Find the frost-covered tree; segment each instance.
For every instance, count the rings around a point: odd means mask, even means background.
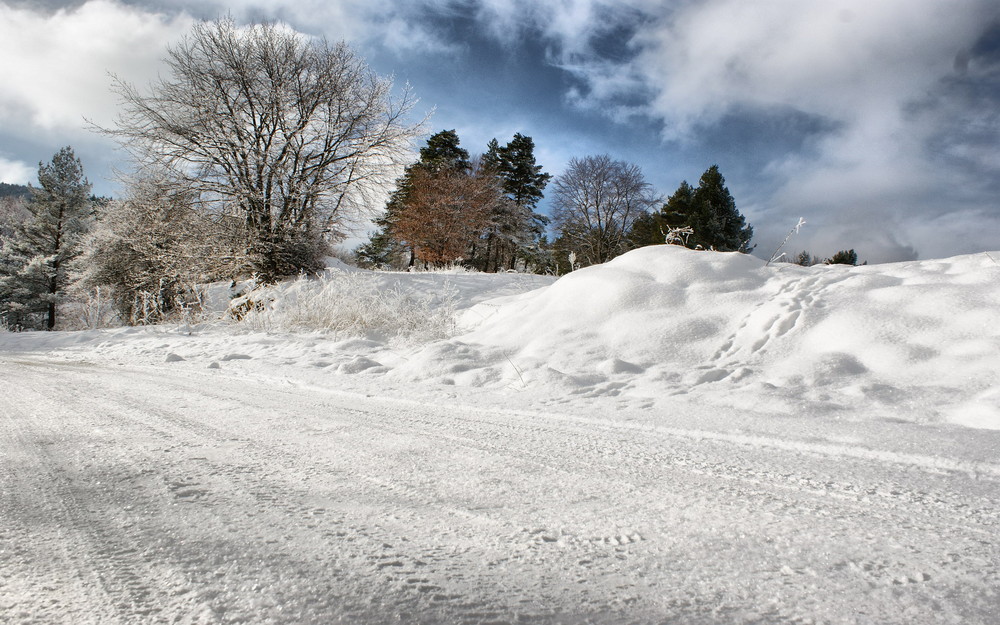
[[[82,164],[70,147],[65,147],[55,154],[50,163],[39,163],[38,177],[39,187],[31,187],[31,196],[25,207],[29,214],[26,220],[17,226],[10,238],[6,240],[0,258],[0,312],[8,326],[56,328],[58,305],[63,301],[71,281],[70,275],[71,263],[79,254],[81,237],[85,234],[91,221],[93,206],[90,196],[91,185],[84,176]]]
[[[144,92],[120,79],[114,84],[123,104],[115,127],[103,130],[116,138],[132,153],[141,176],[166,170],[175,193],[193,194],[201,211],[238,216],[246,236],[245,249],[254,271],[265,280],[317,268],[326,250],[323,243],[339,236],[346,222],[372,205],[372,200],[396,175],[419,128],[405,121],[413,101],[407,90],[398,101],[392,97],[392,81],[377,76],[349,46],[307,37],[275,23],[238,27],[230,18],[196,24],[188,37],[167,51],[167,73]]]
[[[558,232],[557,247],[574,251],[579,266],[602,263],[626,251],[629,247],[627,236],[637,218],[646,213],[656,200],[638,165],[612,159],[607,155],[571,159],[567,171],[555,179],[553,199],[553,221]]]
[[[0,254],[3,254],[4,241],[10,239],[14,234],[19,226],[25,222],[30,215],[26,208],[27,198],[19,195],[0,196]]]
[[[159,322],[181,306],[197,304],[197,285],[245,274],[248,270],[242,250],[245,239],[238,232],[243,222],[232,216],[207,214],[197,210],[190,196],[175,193],[172,186],[161,179],[149,178],[130,182],[128,196],[108,203],[100,212],[95,226],[84,242],[84,252],[80,259],[79,285],[89,289],[100,287],[110,294],[118,314],[124,322],[135,325]]]
[[[551,177],[536,162],[534,154],[534,143],[531,137],[516,133],[511,141],[501,147],[496,139],[491,140],[483,157],[484,168],[499,178],[509,202],[501,203],[490,217],[490,222],[478,251],[477,266],[486,271],[498,271],[505,268],[513,269],[519,260],[527,264],[534,264],[537,268],[543,257],[541,242],[548,219],[535,211],[538,203],[543,197],[543,191]]]

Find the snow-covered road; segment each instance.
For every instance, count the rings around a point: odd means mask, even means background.
[[[799,421],[705,414],[679,403],[670,415],[560,414],[490,408],[485,401],[446,403],[352,393],[213,371],[58,360],[30,354],[0,354],[5,387],[0,402],[0,621],[7,623],[944,623],[998,623],[1000,608],[1000,431],[887,422],[826,424],[819,439]]]

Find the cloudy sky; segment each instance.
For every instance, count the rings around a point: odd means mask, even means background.
[[[433,112],[426,130],[456,129],[469,152],[481,152],[491,137],[506,142],[516,131],[534,137],[538,162],[557,176],[571,157],[602,153],[639,164],[658,192],[669,196],[683,179],[693,183],[708,166],[718,164],[740,209],[756,229],[757,255],[767,256],[801,216],[808,223],[787,247],[825,256],[849,247],[873,263],[1000,249],[1000,5],[991,0],[308,0],[0,0],[0,182],[32,182],[37,165],[65,145],[73,145],[98,193],[116,194],[113,168],[128,168],[123,155],[106,139],[86,130],[84,119],[110,125],[116,107],[108,72],[141,85],[158,73],[166,46],[187,32],[194,20],[229,14],[237,20],[282,20],[303,33],[350,42],[378,72],[410,84],[419,98],[418,113]]]

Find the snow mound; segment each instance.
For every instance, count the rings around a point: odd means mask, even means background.
[[[745,254],[697,252],[674,246],[657,246],[638,249],[605,264],[575,271],[545,289],[473,305],[462,318],[463,335],[430,345],[393,373],[410,378],[450,384],[527,388],[546,385],[569,395],[667,398],[684,395],[701,402],[744,408],[930,422],[945,420],[978,427],[1000,427],[1000,267],[986,254],[936,260],[863,267],[771,265]]]
[[[0,333],[0,351],[62,353],[67,360],[110,360],[117,363],[186,368],[215,375],[255,375],[376,394],[420,382],[428,392],[465,393],[454,387],[495,391],[535,407],[562,411],[585,410],[600,400],[616,410],[650,410],[666,418],[679,411],[709,406],[715,414],[764,414],[793,418],[941,423],[1000,430],[1000,266],[990,254],[862,267],[771,265],[747,254],[692,251],[672,245],[638,249],[603,265],[581,269],[561,278],[512,274],[373,272],[332,267],[319,280],[298,279],[254,292],[249,321],[207,320],[194,324],[77,332]],[[220,284],[214,297],[224,311],[243,286]]]

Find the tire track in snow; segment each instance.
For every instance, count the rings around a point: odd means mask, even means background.
[[[93,437],[70,412],[70,402],[59,401],[58,395],[72,395],[72,390],[54,389],[56,393],[35,388],[22,389],[19,396],[30,398],[30,412],[25,404],[6,406],[7,430],[14,433],[14,443],[22,452],[22,476],[11,487],[23,489],[26,479],[36,485],[28,489],[29,501],[21,500],[20,505],[45,515],[44,525],[51,527],[60,552],[57,561],[37,562],[42,576],[78,577],[78,584],[49,583],[44,589],[55,590],[62,586],[77,586],[73,594],[54,600],[70,604],[61,608],[80,615],[64,622],[165,623],[176,621],[163,613],[166,607],[189,615],[198,612],[183,599],[179,602],[169,591],[185,587],[185,581],[165,570],[150,568],[143,555],[143,547],[128,530],[128,523],[97,503],[116,494],[113,483],[118,480],[127,481],[130,477],[107,467],[94,467],[103,459],[101,455],[69,464],[66,458],[57,456],[57,451]],[[21,611],[24,622],[63,622],[63,616],[41,616]],[[126,509],[143,506],[136,491],[129,489]],[[32,547],[36,547],[30,526],[19,538]],[[99,446],[92,443],[91,450],[96,452]],[[37,609],[48,612],[49,605]]]
[[[114,371],[90,368],[89,376],[110,412],[102,422],[172,458],[157,469],[166,481],[160,493],[206,527],[189,530],[189,537],[215,538],[226,530],[250,543],[242,547],[204,543],[228,562],[227,583],[206,579],[214,570],[204,562],[169,560],[186,576],[199,604],[213,606],[216,623],[269,618],[275,623],[328,622],[336,615],[427,622],[511,621],[517,613],[534,622],[792,622],[826,613],[845,616],[859,601],[882,622],[931,622],[904,614],[908,604],[929,612],[934,601],[970,622],[988,622],[976,610],[992,599],[947,599],[960,586],[982,591],[996,582],[997,549],[984,533],[996,526],[996,479],[899,459],[888,462],[872,449],[851,458],[817,443],[773,437],[640,427],[590,418],[461,407],[434,406],[220,377],[213,382],[173,371],[130,371],[131,391],[113,380]],[[761,598],[789,593],[778,605],[751,608]],[[831,551],[829,562],[802,555],[805,548]],[[384,603],[337,603],[351,593]],[[570,605],[579,607],[581,619],[566,617]],[[732,574],[747,567],[746,581]],[[137,567],[126,553],[122,564]]]

